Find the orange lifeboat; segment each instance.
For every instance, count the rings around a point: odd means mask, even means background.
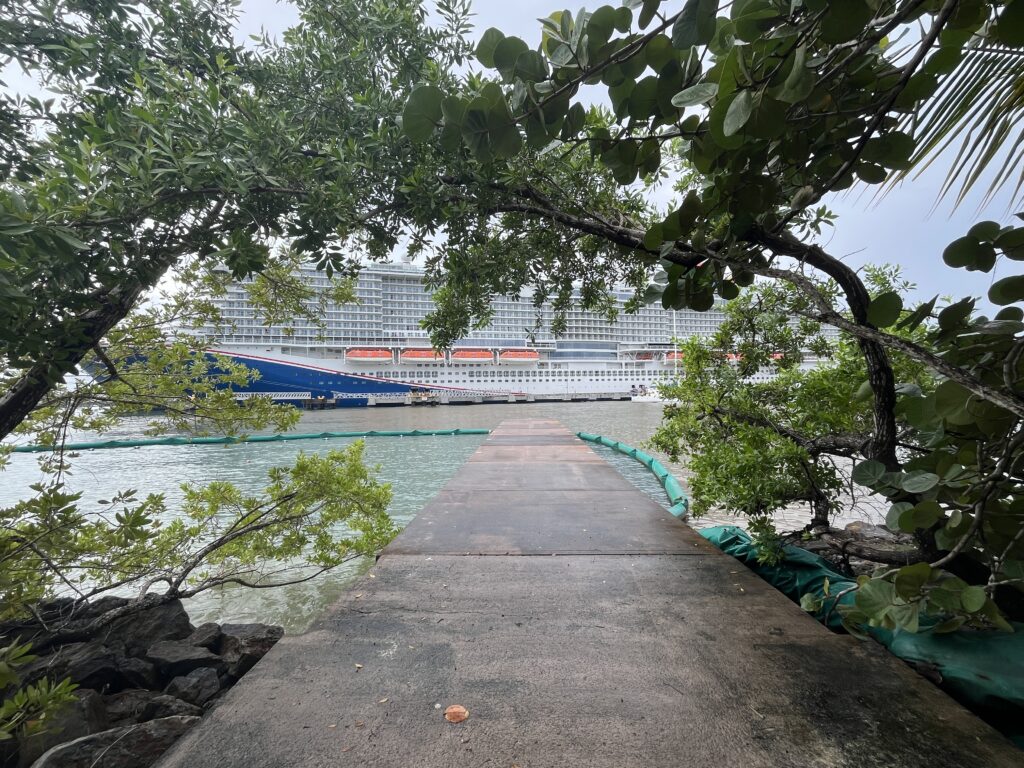
[[[664,362],[668,363],[672,363],[683,360],[683,353],[678,351],[673,351],[666,354],[664,358]]]
[[[451,358],[452,362],[469,363],[487,363],[493,361],[493,355],[490,350],[482,349],[456,349],[451,354]]]
[[[392,352],[388,349],[375,349],[360,348],[346,350],[345,360],[358,363],[372,363],[393,362]]]
[[[518,363],[529,363],[538,361],[540,356],[538,351],[526,349],[508,349],[500,351],[499,356],[499,362]]]
[[[444,360],[444,354],[432,349],[404,349],[401,353],[401,358],[402,362],[420,363],[428,363],[442,361]]]

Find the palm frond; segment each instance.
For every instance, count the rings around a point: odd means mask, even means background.
[[[903,117],[899,127],[915,136],[918,144],[909,168],[895,175],[889,184],[896,184],[911,174],[920,175],[941,157],[944,163],[954,150],[939,198],[955,193],[957,205],[983,180],[988,184],[982,203],[987,204],[1002,190],[1013,184],[1010,205],[1021,202],[1024,196],[1024,155],[1018,151],[1024,142],[1024,51],[979,38],[978,42],[965,50],[965,55],[956,69],[942,78],[934,95],[922,108]]]

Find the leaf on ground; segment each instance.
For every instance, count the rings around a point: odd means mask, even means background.
[[[464,707],[460,705],[451,705],[445,709],[444,716],[447,721],[453,723],[461,723],[469,717],[469,711]]]

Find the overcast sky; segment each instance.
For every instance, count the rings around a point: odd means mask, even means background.
[[[950,200],[937,201],[937,193],[943,177],[942,163],[932,170],[879,199],[875,197],[876,188],[860,184],[844,194],[831,196],[825,200],[839,217],[834,231],[822,239],[827,250],[857,266],[867,262],[901,264],[908,278],[917,284],[919,297],[925,300],[935,294],[984,297],[990,284],[1000,273],[1011,274],[1011,270],[999,263],[991,274],[949,269],[942,264],[940,254],[947,243],[965,234],[974,221],[992,219],[1004,224],[1019,223],[1008,209],[1010,195],[1004,194],[984,208],[979,210],[979,193],[956,209]],[[536,19],[566,5],[574,12],[579,6],[555,0],[474,0],[474,38],[491,26],[524,39],[532,48],[539,42],[540,26]],[[240,40],[263,29],[276,36],[299,20],[296,10],[290,3],[271,0],[242,0],[238,35]],[[591,87],[585,97],[599,101],[602,95],[599,87]],[[667,204],[667,194],[663,191],[655,195],[656,203]],[[5,78],[12,87],[19,78]],[[601,3],[591,2],[589,8]]]

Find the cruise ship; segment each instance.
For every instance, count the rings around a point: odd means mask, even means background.
[[[226,355],[256,370],[259,375],[239,397],[262,393],[280,401],[321,400],[343,407],[415,401],[462,402],[501,399],[572,399],[623,398],[653,389],[679,369],[679,355],[672,338],[712,335],[723,318],[723,312],[668,311],[650,305],[631,315],[623,310],[632,293],[628,288],[613,292],[620,311],[615,323],[587,310],[571,309],[565,331],[556,338],[550,331],[551,305],[536,306],[529,290],[516,297],[495,297],[491,322],[446,350],[434,350],[420,321],[435,307],[419,268],[406,262],[364,265],[357,279],[355,303],[328,306],[323,328],[301,321],[288,325],[265,325],[248,300],[247,281],[234,282],[217,302],[223,319],[220,327],[206,329],[211,353]],[[301,277],[315,290],[327,290],[328,278],[311,267],[301,269]]]

